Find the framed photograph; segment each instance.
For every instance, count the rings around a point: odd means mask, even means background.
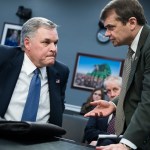
[[[122,76],[122,72],[124,61],[124,59],[110,58],[107,57],[94,55],[81,53],[77,53],[75,65],[72,82],[72,88],[77,88],[85,90],[93,90],[94,88],[101,87],[103,84],[103,82],[106,77],[111,75]]]
[[[21,25],[17,24],[8,23],[4,23],[3,31],[2,34],[1,39],[1,43],[2,45],[15,46],[19,46],[20,44],[20,35],[22,27]]]

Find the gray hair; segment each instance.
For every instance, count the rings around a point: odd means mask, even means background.
[[[105,89],[106,87],[108,83],[108,82],[112,82],[116,81],[118,85],[118,86],[122,87],[122,77],[118,76],[111,76],[113,75],[106,77],[103,84]]]
[[[51,21],[45,18],[41,17],[34,17],[28,20],[28,21],[24,23],[22,28],[21,33],[20,45],[23,50],[24,50],[25,46],[24,45],[24,39],[27,37],[33,37],[34,35],[40,27],[44,27],[50,29],[57,28],[57,25]]]

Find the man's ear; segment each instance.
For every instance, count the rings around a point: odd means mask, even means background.
[[[137,19],[135,17],[131,17],[131,19],[130,17],[128,22],[130,26],[131,31],[132,30],[134,30],[137,24]]]
[[[25,37],[24,42],[25,49],[28,51],[30,50],[30,39],[27,37]]]

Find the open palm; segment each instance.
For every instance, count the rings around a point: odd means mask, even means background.
[[[110,102],[103,100],[97,100],[99,101],[91,102],[91,105],[96,106],[93,110],[89,112],[84,115],[85,117],[94,116],[102,116],[100,117],[104,116],[108,116],[109,115],[116,110],[116,109],[115,105],[111,102]]]

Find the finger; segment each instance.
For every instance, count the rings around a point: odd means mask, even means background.
[[[102,117],[103,116],[102,112],[98,112],[94,114],[96,115],[94,116],[98,117]]]
[[[98,100],[96,101],[90,102],[90,104],[96,106],[96,105],[100,105],[101,101],[102,100]]]
[[[104,149],[100,146],[101,147],[96,147],[96,150],[102,150]]]
[[[90,116],[89,113],[87,113],[83,116],[85,117],[89,117]]]
[[[96,147],[96,150],[108,150],[108,146],[98,146],[100,147]]]
[[[97,113],[95,113],[95,117],[99,117],[99,114]]]
[[[91,112],[89,112],[85,114],[84,117],[96,116],[95,115],[95,113]]]
[[[101,117],[103,117],[103,113],[101,112],[99,112]]]

